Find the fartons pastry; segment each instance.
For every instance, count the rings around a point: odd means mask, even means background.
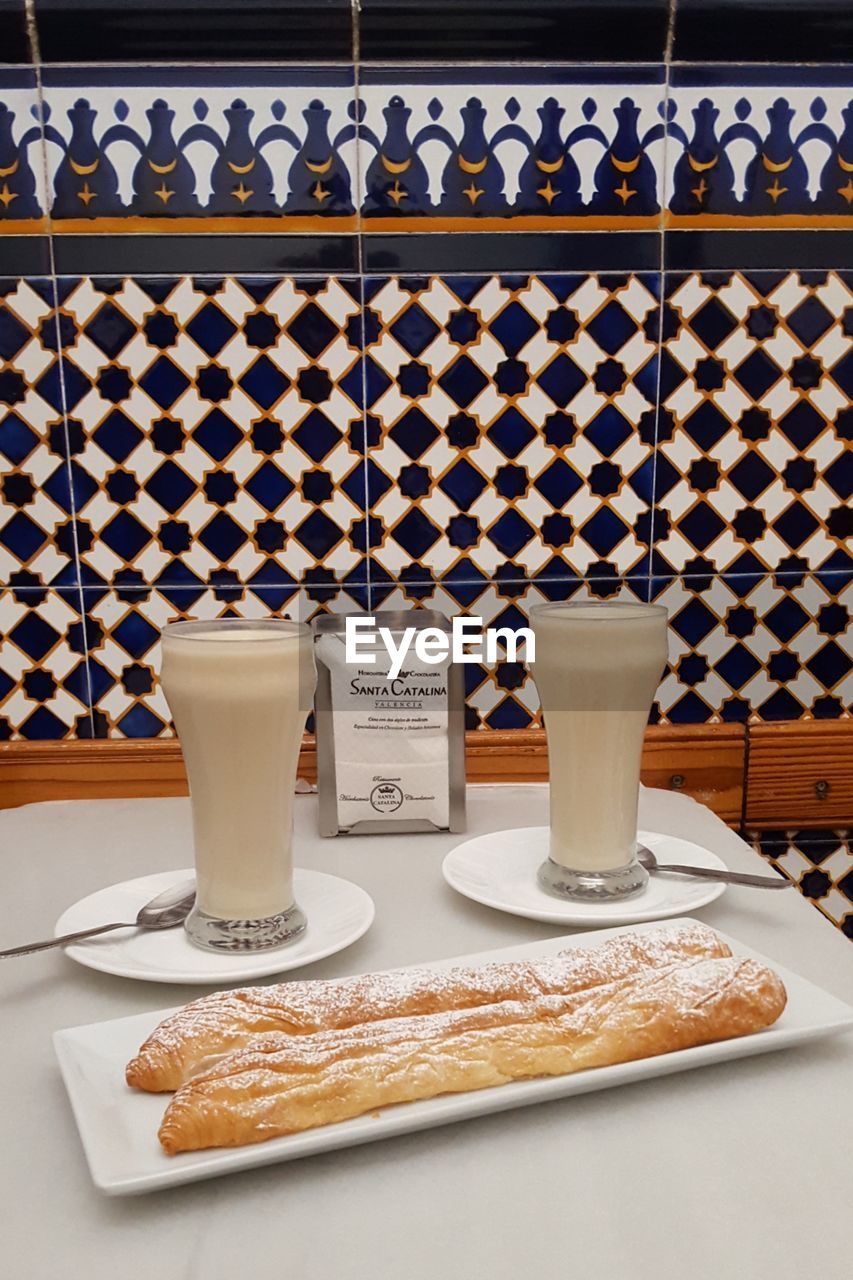
[[[502,1002],[468,1010],[403,1018],[299,1037],[287,1036],[278,1049],[249,1048],[232,1054],[182,1087],[170,1102],[158,1133],[166,1153],[249,1144],[358,1116],[384,1106],[491,1087],[526,1078],[558,1075],[649,1057],[754,1032],[772,1024],[782,1012],[786,998],[783,983],[769,970],[750,959],[690,959],[591,987],[572,996],[535,995],[526,1000]]]
[[[476,968],[445,970],[413,969],[341,980],[296,982],[217,993],[198,999],[161,1022],[126,1069],[127,1084],[151,1092],[173,1091],[223,1055],[259,1042],[258,1037],[271,1033],[301,1036],[394,1018],[414,1017],[548,996],[566,996],[628,978],[649,969],[661,969],[686,959],[727,957],[731,950],[710,928],[699,924],[620,935],[593,949],[574,948],[549,959],[495,963]]]
[[[166,1153],[249,1144],[356,1117],[389,1105],[620,1063],[752,1033],[773,1024],[785,1007],[786,993],[778,977],[755,961],[731,957],[731,950],[711,929],[695,924],[622,935],[593,948],[574,948],[548,959],[513,961],[445,970],[413,969],[335,981],[290,983],[217,994],[197,1000],[163,1021],[127,1067],[128,1083],[152,1091],[177,1090],[164,1115],[158,1136]]]

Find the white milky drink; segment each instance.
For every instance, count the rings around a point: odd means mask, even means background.
[[[616,602],[543,606],[530,612],[535,638],[535,661],[531,666],[543,709],[548,746],[550,786],[550,859],[561,867],[596,873],[627,866],[635,856],[641,753],[649,712],[666,663],[666,611],[661,607]]]
[[[294,905],[292,842],[293,799],[299,752],[314,686],[313,658],[308,627],[280,620],[259,621],[221,620],[216,622],[180,623],[164,628],[161,680],[181,743],[191,796],[197,889],[197,912],[218,922],[263,922],[287,912]],[[227,939],[228,949],[250,949],[282,943],[250,936]],[[189,922],[189,935],[206,946],[226,946],[226,941],[196,937]]]

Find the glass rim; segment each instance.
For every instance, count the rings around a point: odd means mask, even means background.
[[[607,618],[614,621],[625,621],[631,619],[667,616],[666,606],[638,601],[566,601],[564,602],[551,602],[531,606],[528,612],[531,619],[538,615],[550,613],[576,614],[586,611],[594,616],[584,619],[597,621]]]
[[[206,620],[196,619],[179,621],[165,624],[160,630],[161,640],[220,639],[224,633],[238,634],[242,631],[264,631],[267,635],[252,637],[252,642],[262,643],[273,640],[311,638],[311,626],[304,622],[275,618],[251,619],[227,618]]]

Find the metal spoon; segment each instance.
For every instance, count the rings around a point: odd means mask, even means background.
[[[146,930],[159,930],[171,928],[183,923],[193,906],[195,899],[195,880],[180,882],[157,895],[140,910],[134,922],[116,922],[71,933],[18,947],[0,951],[0,958],[16,956],[48,949],[121,928],[138,928]]]
[[[730,884],[772,889],[784,889],[790,887],[793,882],[787,879],[733,872],[732,871],[678,864],[659,864],[654,853],[645,846],[637,845],[637,858],[645,869],[651,873],[660,872],[671,872]]]

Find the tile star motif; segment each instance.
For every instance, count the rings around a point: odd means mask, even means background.
[[[553,600],[617,598],[635,601],[639,598],[631,583],[582,582],[577,578],[557,584],[523,582],[499,583],[480,580],[455,581],[452,575],[442,582],[427,575],[412,575],[409,582],[374,585],[374,608],[393,610],[424,607],[441,610],[449,619],[456,615],[480,618],[484,627],[517,629],[529,625],[529,609]],[[538,692],[519,650],[514,662],[503,656],[496,664],[474,663],[465,665],[466,709],[466,727],[503,730],[541,726]]]
[[[782,581],[770,577],[759,579],[712,579],[710,583],[674,578],[656,598],[669,612],[669,668],[659,689],[652,720],[674,724],[752,718],[769,720],[790,719],[817,714],[827,718],[850,714],[853,701],[853,587],[839,580],[824,586],[816,578]],[[467,569],[465,577],[408,574],[406,582],[373,582],[374,608],[434,607],[451,617],[456,613],[482,617],[485,625],[525,626],[530,606],[557,599],[644,599],[645,583],[621,582],[616,578],[583,582],[578,579],[489,582]],[[527,727],[535,721],[539,701],[529,675],[508,694],[496,671],[470,665],[466,671],[470,727]],[[494,622],[508,608],[516,621]]]
[[[366,609],[366,595],[362,588],[350,593],[330,583],[327,587],[300,588],[294,581],[282,579],[276,584],[234,584],[214,590],[169,586],[162,588],[132,588],[109,591],[84,589],[87,630],[89,637],[94,732],[97,737],[174,737],[168,705],[159,683],[161,651],[159,630],[167,624],[187,618],[206,620],[230,617],[252,619],[283,617],[308,623],[317,613],[332,610],[346,612]]]
[[[814,576],[790,579],[779,577],[714,577],[698,583],[688,578],[671,580],[654,599],[667,607],[669,615],[669,668],[657,696],[662,719],[675,723],[694,723],[709,720],[789,720],[812,715],[834,718],[850,714],[853,695],[853,589],[840,575],[823,581]],[[837,624],[827,623],[825,609],[839,605]]]
[[[126,278],[106,296],[95,281],[83,278],[66,290],[62,311],[74,322],[74,333],[64,352],[65,369],[73,371],[78,391],[68,410],[83,427],[86,442],[76,461],[90,488],[78,508],[83,572],[109,583],[128,566],[140,571],[147,582],[178,581],[187,572],[203,583],[225,566],[245,580],[278,564],[303,582],[327,568],[342,576],[358,574],[363,555],[352,532],[366,514],[353,478],[363,471],[360,389],[360,298],[357,282],[334,278],[314,281],[237,279],[210,281],[180,277],[153,281]],[[303,480],[321,464],[333,487],[322,495],[322,515]],[[270,539],[270,521],[281,531],[278,539]],[[318,517],[324,525],[322,538],[315,536]]]
[[[710,559],[718,573],[738,572],[745,550],[763,570],[775,570],[794,552],[816,569],[845,547],[844,509],[850,497],[848,377],[853,339],[845,330],[844,316],[853,301],[853,274],[841,272],[787,274],[754,272],[747,274],[668,275],[667,303],[679,318],[676,331],[663,345],[662,405],[675,421],[671,437],[660,439],[656,477],[656,560],[659,573],[679,573],[697,552]],[[704,459],[718,468],[717,481],[704,490],[694,482],[694,467]],[[720,370],[719,381],[707,379],[709,361]]]
[[[33,585],[67,581],[73,572],[73,540],[70,520],[72,505],[62,409],[62,393],[57,352],[57,322],[50,280],[6,281],[0,293],[0,511],[0,582],[11,582],[23,570]]]
[[[769,862],[797,885],[803,895],[811,900],[816,909],[853,941],[853,843],[850,830],[805,829],[785,831],[772,830],[750,833],[753,845]]]
[[[19,738],[39,740],[91,736],[86,651],[77,588],[67,591],[0,590],[0,615],[3,621],[0,631],[0,739]]]
[[[26,605],[27,626],[0,624],[9,659],[0,686],[8,709],[1,732],[43,738],[90,732],[89,691],[99,714],[95,731],[143,737],[165,731],[146,644],[160,625],[139,606],[102,634],[98,603],[156,583],[170,607],[240,608],[247,600],[281,610],[305,582],[327,608],[365,599],[369,556],[373,607],[398,594],[403,606],[444,592],[449,609],[487,607],[497,616],[525,618],[525,600],[588,589],[603,599],[621,588],[665,600],[671,611],[672,661],[656,714],[675,723],[849,715],[851,695],[849,548],[853,410],[853,273],[785,271],[669,276],[665,314],[659,312],[657,275],[368,278],[364,316],[356,280],[267,278],[58,279],[5,282],[0,289],[0,579],[14,588],[5,600]],[[536,719],[535,691],[518,664],[503,663],[497,672],[470,673],[471,723],[511,729]],[[79,546],[91,661],[79,617],[60,626],[62,610],[73,610]],[[656,555],[649,583],[648,540],[654,534]],[[654,347],[663,318],[665,341],[660,361]],[[658,376],[663,410],[654,415]]]
[[[549,288],[548,277],[464,279],[432,277],[413,289],[395,278],[369,281],[370,305],[381,327],[366,349],[366,360],[386,377],[368,409],[381,435],[369,458],[391,482],[372,512],[382,522],[382,543],[370,549],[384,572],[393,577],[428,553],[430,566],[443,575],[464,555],[483,573],[492,574],[509,560],[528,576],[539,573],[555,556],[542,531],[543,521],[556,511],[570,520],[572,532],[558,552],[565,571],[583,572],[604,559],[621,574],[635,570],[647,553],[640,525],[648,512],[651,487],[651,447],[635,431],[640,418],[655,406],[656,350],[643,328],[658,309],[657,276],[585,277],[566,298]],[[527,474],[527,491],[511,501],[501,495],[494,477],[508,460]],[[412,335],[417,333],[418,363],[429,371],[428,385],[407,396],[399,373],[410,364]],[[586,477],[605,458],[619,470],[622,482],[607,496],[594,493]],[[416,497],[407,493],[407,468],[414,457],[429,476],[429,491]],[[594,386],[595,371],[617,361],[624,375],[609,393]],[[543,479],[558,459],[568,466],[565,486]],[[460,420],[473,424],[472,443],[460,447]],[[481,476],[476,497],[456,469]]]

